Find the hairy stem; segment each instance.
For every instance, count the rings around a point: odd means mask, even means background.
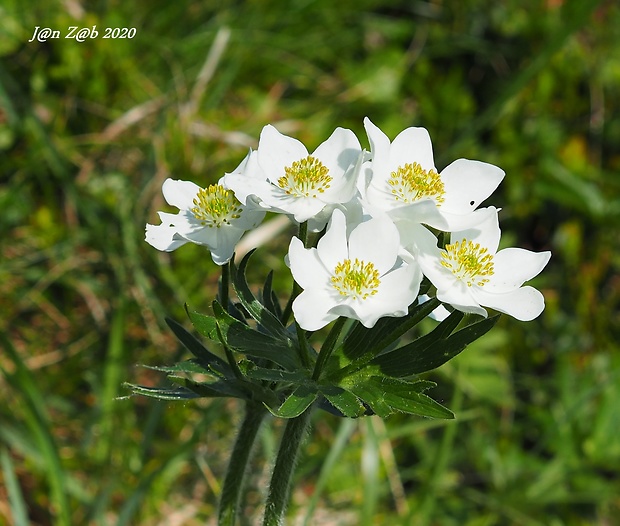
[[[218,519],[218,526],[234,526],[237,518],[246,469],[254,443],[262,422],[267,412],[262,404],[254,402],[246,402],[245,417],[240,426],[227,471],[220,500],[220,505]]]
[[[281,526],[288,504],[292,479],[300,446],[310,422],[312,411],[312,406],[298,417],[288,420],[281,441],[270,485],[265,512],[263,526]]]

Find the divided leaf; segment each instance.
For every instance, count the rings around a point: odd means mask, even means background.
[[[269,411],[275,416],[283,418],[293,418],[302,414],[318,397],[318,392],[310,386],[302,385],[294,390],[292,394],[288,396],[278,409],[268,406]]]
[[[199,363],[220,373],[226,376],[232,376],[232,372],[226,361],[211,352],[195,337],[176,321],[170,318],[165,318],[167,324],[182,344],[197,358]],[[192,318],[192,322],[199,332],[213,340],[208,334],[207,328],[211,323],[204,319],[210,317],[199,315],[198,325]],[[212,317],[213,323],[215,327],[215,321]]]
[[[195,393],[182,387],[170,388],[147,387],[128,383],[124,383],[123,386],[132,390],[133,394],[145,396],[162,400],[167,400],[174,401],[194,399],[200,397]]]
[[[499,315],[490,318],[486,318],[467,326],[453,334],[449,334],[458,324],[463,315],[456,310],[430,333],[402,347],[378,356],[371,361],[369,365],[375,365],[380,367],[381,372],[391,377],[400,378],[429,371],[442,365],[463,351],[467,345],[479,338],[491,329],[498,320]]]
[[[267,334],[255,330],[228,314],[217,301],[213,301],[213,307],[214,313],[223,339],[223,343],[231,349],[257,358],[263,358],[275,363],[289,370],[295,370],[299,368],[298,356],[293,347],[291,339],[277,339]]]
[[[245,270],[250,257],[254,251],[250,251],[243,258],[238,268],[231,262],[233,277],[233,287],[241,303],[251,316],[260,326],[264,328],[273,336],[280,339],[289,339],[289,335],[286,329],[280,320],[262,304],[258,301],[251,291],[247,283],[245,276]]]
[[[437,302],[433,300],[411,307],[407,316],[400,318],[389,317],[381,318],[372,329],[365,328],[362,324],[358,324],[348,336],[340,348],[349,361],[353,362],[361,357],[368,352],[373,353],[388,346],[394,342],[432,312],[437,306]]]
[[[347,381],[346,390],[354,394],[370,407],[374,413],[383,418],[395,412],[399,411],[426,417],[448,419],[454,418],[453,413],[431,398],[423,393],[430,388],[436,385],[432,382],[421,380],[409,382],[378,376],[365,377],[360,375],[356,379],[349,377]]]
[[[366,412],[366,408],[354,394],[336,386],[322,386],[320,389],[321,394],[344,416],[353,418],[361,416]]]

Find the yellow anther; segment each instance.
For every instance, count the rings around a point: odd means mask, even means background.
[[[323,165],[321,161],[309,155],[305,158],[295,162],[289,167],[285,168],[285,176],[278,178],[278,186],[283,189],[286,193],[294,197],[311,197],[315,198],[329,188],[332,178],[329,174],[328,168]]]
[[[190,209],[196,218],[201,221],[203,225],[211,227],[219,227],[223,224],[230,224],[231,220],[239,218],[242,210],[241,204],[235,197],[232,191],[225,188],[221,185],[211,185],[205,189],[200,189],[193,201],[195,207]]]
[[[457,241],[455,243],[446,245],[445,249],[441,253],[442,259],[441,264],[452,272],[456,277],[464,282],[469,286],[475,285],[482,286],[490,280],[485,276],[490,276],[494,274],[494,268],[493,257],[486,248],[482,247],[477,243],[463,239],[461,242]]]
[[[394,172],[391,173],[388,183],[391,187],[391,191],[397,201],[401,201],[408,204],[424,198],[430,198],[435,200],[438,205],[444,201],[444,197],[445,192],[444,185],[438,173],[434,170],[424,170],[419,163],[415,162],[401,166]]]
[[[378,288],[380,284],[379,273],[372,262],[365,263],[365,262],[356,258],[354,261],[347,259],[337,264],[334,270],[334,274],[331,278],[332,285],[341,295],[350,297],[355,300],[360,299],[364,300],[378,292]]]

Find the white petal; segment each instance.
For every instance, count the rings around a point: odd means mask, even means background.
[[[416,300],[422,278],[422,273],[420,268],[416,263],[408,265],[404,265],[397,269],[381,277],[378,293],[365,301],[368,307],[368,315],[363,311],[359,311],[361,316],[369,317],[371,311],[377,312],[377,318],[387,316],[403,316],[407,314],[409,306]]]
[[[489,217],[490,211],[493,207],[489,208],[481,208],[465,214],[454,214],[446,211],[443,206],[440,207],[440,213],[444,226],[437,224],[433,224],[431,221],[425,222],[430,226],[437,228],[446,232],[456,232],[474,228]]]
[[[398,227],[401,232],[401,240],[404,246],[412,251],[425,276],[439,289],[447,289],[455,285],[456,279],[450,270],[441,265],[441,251],[437,246],[437,239],[433,233],[421,225],[417,224],[398,223]]]
[[[373,161],[377,161],[377,164],[387,164],[389,158],[390,140],[377,126],[372,123],[367,116],[364,120],[364,125],[370,144]]]
[[[478,161],[463,159],[458,159],[445,168],[440,174],[445,188],[444,201],[441,206],[447,211],[457,214],[465,214],[472,211],[494,192],[504,177],[504,171],[493,165]]]
[[[394,171],[399,167],[409,163],[417,162],[425,170],[435,169],[432,147],[432,143],[428,132],[425,128],[417,127],[410,127],[401,132],[394,140],[390,148],[390,155],[389,159],[390,171]]]
[[[186,239],[175,237],[176,233],[176,228],[164,224],[156,225],[146,224],[145,241],[158,250],[170,252],[187,243]]]
[[[344,213],[340,209],[335,209],[333,213],[326,232],[324,236],[319,241],[317,247],[318,254],[327,269],[331,272],[335,269],[336,265],[349,257],[347,244],[346,229],[346,221]]]
[[[211,255],[214,262],[218,265],[223,265],[231,259],[235,250],[236,246],[244,232],[244,230],[230,225],[216,228],[216,247],[210,248]]]
[[[278,190],[275,186],[264,180],[233,173],[225,176],[224,181],[226,187],[234,192],[236,199],[245,205],[251,205],[250,196],[255,196],[261,201],[265,200],[271,202],[278,199],[284,192]]]
[[[192,242],[197,244],[206,246],[211,249],[217,248],[217,227],[203,227],[190,232],[180,232],[179,235],[185,239]]]
[[[193,202],[194,198],[196,198],[200,188],[199,186],[192,182],[180,180],[174,180],[169,178],[164,181],[162,188],[162,192],[167,203],[182,210],[186,210],[195,206]]]
[[[475,297],[481,304],[512,316],[521,321],[530,321],[539,316],[544,309],[545,304],[543,295],[536,289],[529,286],[525,286],[510,292],[495,294],[490,292],[486,292],[482,287],[477,288],[474,293]]]
[[[323,201],[336,204],[345,204],[354,198],[357,193],[357,187],[363,163],[364,155],[363,151],[358,151],[356,160],[351,164],[342,177],[331,182],[331,186],[320,196]]]
[[[319,257],[317,249],[305,249],[300,239],[293,237],[289,245],[288,258],[288,264],[294,279],[304,290],[321,288],[325,288],[328,282],[330,274]]]
[[[237,228],[244,230],[244,231],[252,229],[259,225],[265,217],[265,211],[251,208],[244,207],[242,210],[239,218],[231,220],[232,224]]]
[[[456,309],[462,312],[477,314],[487,317],[488,315],[487,311],[480,306],[479,302],[473,295],[474,289],[479,289],[476,287],[469,287],[460,281],[456,280],[450,288],[443,290],[437,290],[437,298],[444,303],[450,304]]]
[[[449,231],[448,224],[441,211],[433,200],[425,199],[413,203],[390,209],[389,214],[393,220],[405,220],[414,223],[425,224],[444,231]]]
[[[322,290],[308,289],[301,293],[294,301],[292,306],[294,317],[297,322],[303,329],[311,331],[318,330],[337,318],[338,315],[329,311],[336,303],[334,296]]]
[[[327,205],[322,201],[316,198],[309,197],[307,198],[297,198],[287,199],[283,204],[280,200],[280,208],[286,212],[284,213],[292,214],[296,222],[301,223],[307,221],[320,214]]]
[[[501,233],[499,225],[498,210],[494,207],[489,207],[476,212],[485,218],[474,227],[456,232],[451,233],[451,242],[459,241],[466,239],[479,244],[488,250],[490,254],[495,254],[500,241]]]
[[[168,213],[159,211],[157,213],[162,223],[168,226],[175,226],[184,220],[181,219],[182,212],[175,214]]]
[[[494,274],[490,277],[490,281],[484,286],[484,290],[497,293],[506,292],[519,288],[522,284],[540,273],[548,262],[551,256],[550,251],[538,253],[519,248],[506,248],[496,253],[493,259],[494,267]]]
[[[182,210],[176,214],[171,214],[163,212],[157,212],[163,224],[170,226],[174,226],[176,231],[181,236],[203,229],[203,225],[195,217],[189,210]]]
[[[217,184],[221,184],[227,188],[225,181],[227,176],[233,174],[241,175],[254,178],[265,179],[264,175],[261,170],[258,164],[258,158],[257,151],[250,149],[247,155],[241,162],[238,167],[231,172],[224,175]]]
[[[349,257],[351,260],[358,259],[367,263],[372,262],[380,273],[382,275],[391,269],[396,261],[400,244],[400,237],[397,229],[390,220],[383,218],[374,218],[358,225],[351,233],[349,240]]]
[[[357,138],[351,130],[338,127],[330,137],[317,148],[312,155],[320,160],[330,171],[330,176],[341,175],[357,162],[361,151],[361,147]]]
[[[267,125],[263,129],[260,136],[258,150],[258,163],[264,172],[269,181],[276,182],[281,177],[285,175],[284,168],[291,166],[293,162],[298,161],[308,156],[308,152],[304,145],[296,139],[284,135],[277,131],[277,129],[271,125]]]

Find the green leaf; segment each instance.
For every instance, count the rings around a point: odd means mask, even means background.
[[[364,382],[354,382],[347,385],[345,389],[355,395],[370,407],[373,413],[383,418],[387,417],[394,412],[390,406],[385,401],[385,393],[381,390],[377,390],[375,387]],[[347,377],[347,381],[351,380]]]
[[[269,411],[275,416],[283,418],[293,418],[302,414],[318,397],[318,393],[315,388],[303,385],[296,388],[291,395],[290,394],[278,409],[274,409],[268,406]]]
[[[386,317],[379,320],[375,326],[371,329],[366,328],[359,323],[348,336],[341,347],[342,351],[351,362],[355,361],[367,353],[373,355],[393,343],[399,338],[432,312],[437,306],[437,302],[432,300],[411,308],[407,316],[400,318]]]
[[[170,318],[166,318],[166,322],[179,340],[198,360],[202,364],[211,370],[216,371],[227,377],[233,377],[233,373],[227,362],[207,349],[201,342],[176,321]],[[205,320],[209,316],[199,315],[196,312],[196,322],[192,319],[191,321],[200,333],[213,340],[209,335],[204,333],[198,329],[197,325],[201,327],[206,333],[206,326],[211,325],[210,321]],[[212,317],[213,325],[215,325],[215,321]]]
[[[229,315],[215,299],[213,303],[213,309],[224,340],[223,343],[231,349],[254,357],[266,359],[289,370],[297,370],[300,366],[297,358],[298,354],[294,351],[291,340],[287,339],[283,341],[253,329]]]
[[[184,377],[171,375],[168,378],[173,382],[185,388],[194,393],[198,396],[207,398],[230,397],[242,399],[246,400],[250,398],[248,391],[239,385],[239,380],[225,380],[214,382],[198,382]]]
[[[456,311],[430,333],[407,345],[381,355],[373,359],[369,364],[380,367],[381,372],[391,377],[400,378],[429,371],[442,365],[463,351],[468,344],[479,338],[491,329],[498,320],[499,315],[476,322],[448,336],[450,327],[455,325],[456,317],[447,325],[442,325],[455,315]]]
[[[212,398],[213,397],[232,397],[247,400],[260,402],[272,406],[278,405],[279,401],[277,397],[272,391],[257,384],[240,379],[227,379],[215,382],[197,382],[185,377],[169,376],[170,380],[180,385],[202,397]]]
[[[251,367],[243,368],[243,364],[239,364],[245,376],[251,379],[256,380],[275,382],[282,382],[298,384],[308,380],[307,376],[301,371],[286,371],[279,369],[269,369],[255,366],[252,362]]]
[[[278,320],[281,319],[282,313],[281,307],[278,300],[277,296],[274,292],[272,288],[273,275],[273,271],[270,271],[267,277],[263,288],[262,295],[262,300],[264,305]]]
[[[361,398],[373,408],[377,405],[377,398],[381,403],[381,410],[386,411],[385,406],[389,407],[389,414],[397,411],[409,413],[432,418],[454,418],[453,413],[423,393],[423,392],[436,385],[434,382],[420,380],[413,382],[407,382],[384,377],[372,376],[365,379],[362,384],[367,392],[372,394],[370,399]]]
[[[187,389],[181,387],[173,388],[167,388],[147,387],[128,383],[124,383],[123,386],[132,390],[133,394],[145,396],[162,400],[168,400],[175,401],[193,399],[200,397],[197,394]]]
[[[245,276],[245,270],[248,262],[254,250],[245,255],[238,268],[231,262],[231,266],[233,271],[233,287],[240,301],[252,318],[274,336],[280,339],[289,340],[289,334],[281,321],[258,301],[249,288]]]
[[[428,396],[422,393],[410,392],[408,396],[401,396],[390,393],[386,393],[385,401],[394,409],[403,412],[431,418],[448,419],[453,419],[454,415],[451,411]]]
[[[200,374],[215,376],[220,376],[210,368],[204,366],[200,361],[192,359],[190,360],[179,362],[171,366],[154,366],[141,364],[142,367],[167,373],[177,373]]]
[[[358,417],[362,415],[366,412],[366,408],[354,394],[335,386],[322,386],[320,389],[321,394],[337,409],[346,417]]]
[[[186,303],[185,308],[187,313],[194,327],[199,333],[212,341],[218,342],[219,340],[216,327],[217,325],[217,321],[214,317],[202,314],[196,311],[191,311]]]

